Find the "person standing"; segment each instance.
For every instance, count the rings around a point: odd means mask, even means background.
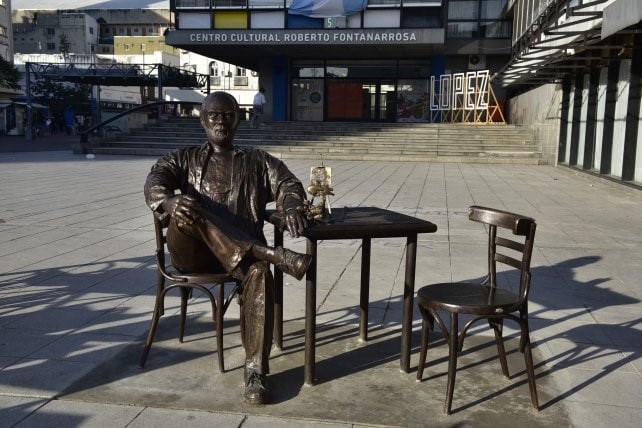
[[[201,146],[181,148],[162,157],[153,167],[146,180],[144,191],[147,205],[161,218],[169,216],[167,243],[173,265],[180,272],[219,272],[223,270],[242,281],[241,303],[241,337],[246,354],[244,375],[245,385],[244,397],[249,404],[264,404],[269,402],[269,391],[266,379],[268,372],[273,329],[274,281],[269,265],[274,264],[282,271],[299,279],[303,277],[311,261],[311,256],[294,252],[281,246],[275,247],[268,246],[263,232],[266,204],[275,201],[277,209],[284,217],[288,231],[294,237],[300,236],[308,225],[306,217],[300,212],[306,197],[302,184],[282,162],[260,149],[236,146],[232,143],[240,120],[239,106],[235,98],[226,92],[215,92],[204,98],[201,115],[201,123],[209,139]]]
[[[253,112],[252,116],[251,123],[252,128],[258,128],[260,124],[264,109],[264,105],[266,104],[265,90],[262,86],[254,96],[253,103]]]

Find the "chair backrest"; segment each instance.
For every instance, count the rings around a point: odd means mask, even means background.
[[[489,238],[488,245],[488,272],[487,283],[492,287],[497,287],[497,263],[505,264],[520,270],[520,286],[519,293],[521,302],[527,299],[531,280],[530,267],[536,228],[536,223],[534,219],[526,216],[496,209],[472,205],[469,209],[469,219],[487,225]],[[512,236],[508,234],[498,235],[498,228],[510,230]],[[513,237],[524,237],[520,240],[514,239]]]

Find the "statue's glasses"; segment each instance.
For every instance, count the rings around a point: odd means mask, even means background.
[[[206,112],[206,116],[209,121],[216,121],[221,120],[228,121],[232,121],[236,118],[236,113],[233,111],[215,111],[211,110]]]

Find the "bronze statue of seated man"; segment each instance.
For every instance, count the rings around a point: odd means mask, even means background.
[[[203,146],[182,148],[164,156],[152,167],[145,184],[145,196],[147,204],[159,216],[170,216],[167,243],[173,265],[180,271],[186,273],[225,271],[242,282],[241,303],[241,335],[246,354],[245,367],[245,399],[252,404],[263,404],[269,401],[269,393],[266,377],[269,371],[269,355],[272,343],[274,294],[274,283],[269,264],[274,264],[286,273],[301,280],[309,265],[312,257],[280,247],[268,247],[263,233],[264,215],[267,203],[275,201],[277,209],[283,213],[289,233],[297,238],[307,226],[307,220],[299,210],[304,205],[305,193],[301,183],[280,160],[259,149],[234,146],[233,139],[240,120],[239,106],[234,97],[225,92],[214,92],[205,98],[202,105],[201,122],[207,136],[207,142]]]

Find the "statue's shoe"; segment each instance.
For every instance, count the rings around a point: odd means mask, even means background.
[[[280,270],[296,278],[297,280],[301,280],[305,274],[312,260],[312,256],[305,254],[301,254],[279,246],[276,250],[277,257],[281,261],[275,264]]]

